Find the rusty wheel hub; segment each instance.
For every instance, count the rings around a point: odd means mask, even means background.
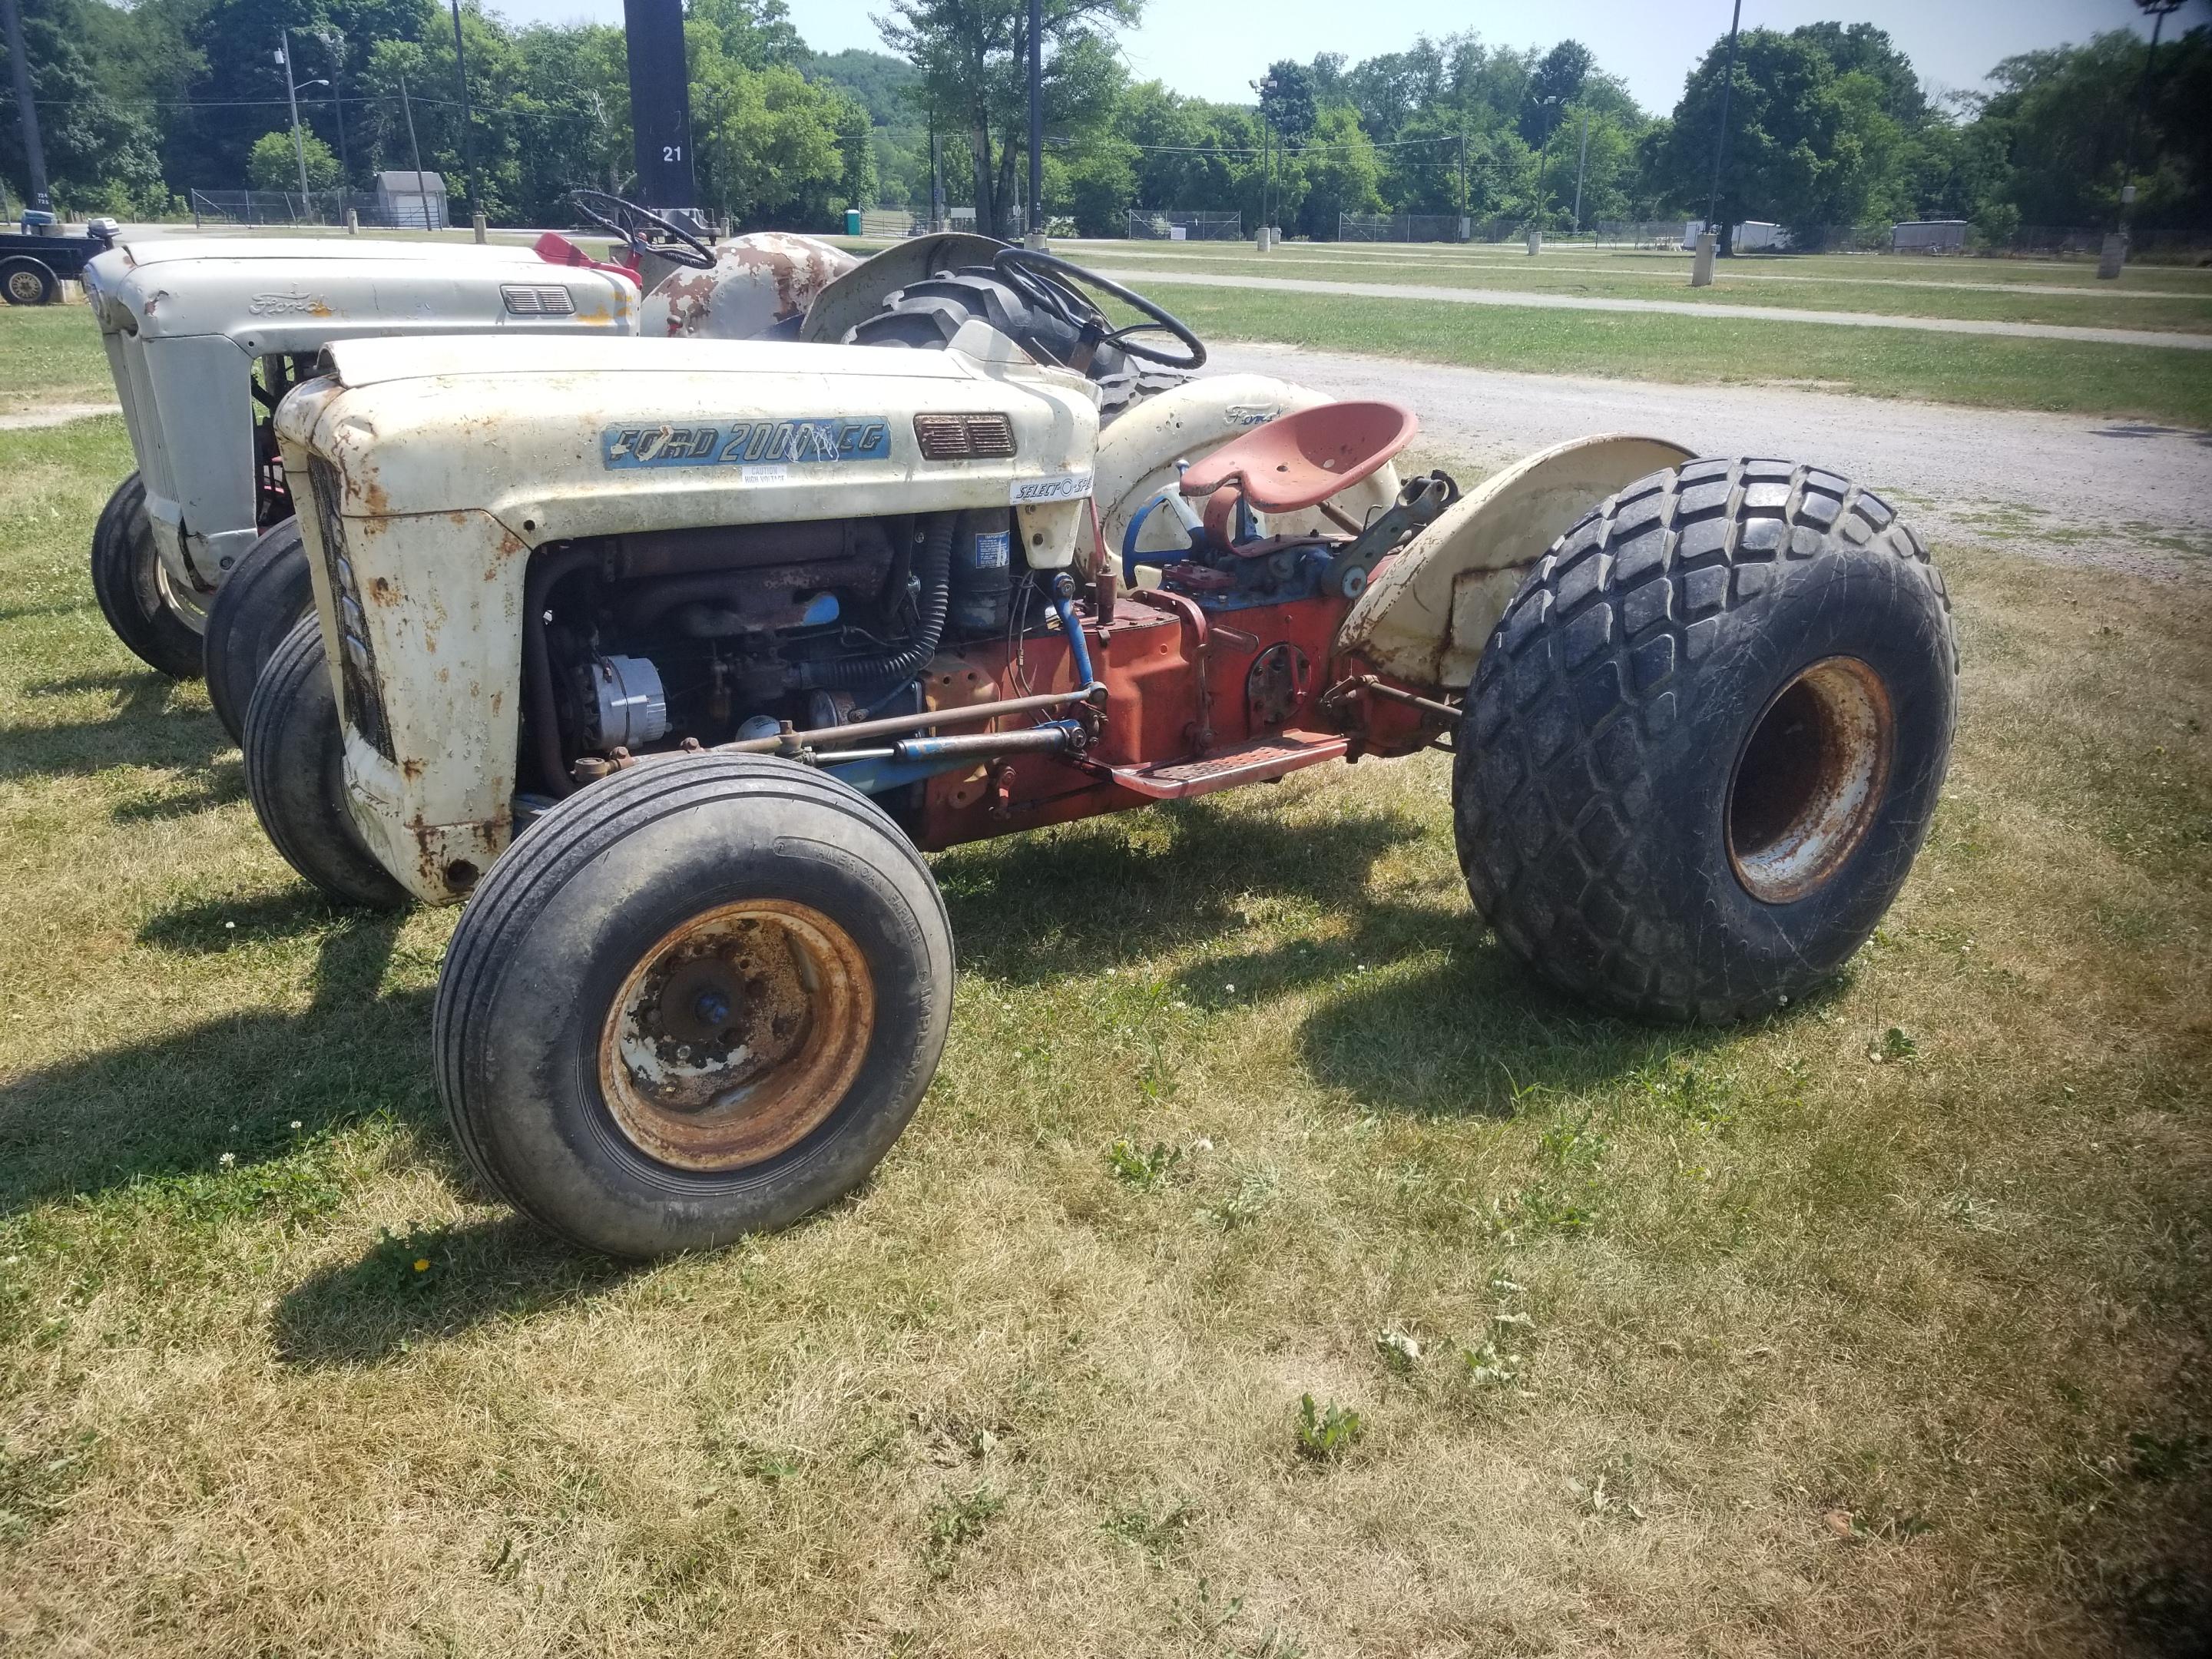
[[[1732,778],[1725,817],[1731,866],[1747,892],[1763,902],[1780,904],[1802,898],[1829,879],[1858,846],[1874,821],[1885,793],[1894,745],[1893,714],[1887,687],[1869,665],[1856,658],[1836,655],[1807,666],[1771,702],[1744,745]]]
[[[866,1053],[874,1019],[874,985],[865,958],[847,933],[817,910],[782,901],[753,900],[707,910],[667,934],[631,970],[610,1011],[599,1046],[599,1080],[605,1102],[623,1134],[649,1158],[688,1170],[732,1170],[761,1163],[789,1149],[824,1122],[849,1089]]]

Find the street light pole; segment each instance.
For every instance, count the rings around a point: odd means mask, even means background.
[[[304,155],[304,149],[289,46],[289,28],[280,31],[280,49],[276,56],[284,70],[298,172],[302,197],[302,212],[307,211],[310,206],[310,191]]]

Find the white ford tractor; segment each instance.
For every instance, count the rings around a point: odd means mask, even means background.
[[[1207,380],[1161,391],[1102,433],[1099,385],[971,316],[927,352],[767,342],[380,341],[331,347],[331,372],[288,396],[275,424],[310,552],[315,615],[285,638],[253,694],[244,745],[252,801],[280,849],[328,890],[467,902],[441,977],[433,1020],[438,1084],[461,1148],[491,1188],[590,1248],[647,1257],[784,1224],[853,1189],[891,1149],[934,1073],[948,1029],[955,951],[924,850],[1280,777],[1319,763],[1449,748],[1459,857],[1475,903],[1508,950],[1599,1006],[1651,1018],[1734,1020],[1802,996],[1864,941],[1905,878],[1937,801],[1954,722],[1954,650],[1943,586],[1919,543],[1876,495],[1788,459],[1698,459],[1665,440],[1607,434],[1554,447],[1463,493],[1443,473],[1401,481],[1391,465],[1418,423],[1390,403],[1277,404],[1268,386],[1243,386],[1255,423],[1226,443],[1203,421]],[[1097,279],[1049,255],[1010,247],[992,258],[998,282],[1083,325],[1093,345],[1130,343],[1084,295]],[[1157,355],[1194,362],[1199,344],[1167,313],[1116,290],[1174,337]]]
[[[343,239],[200,239],[137,243],[93,261],[86,277],[139,465],[117,489],[97,525],[91,550],[94,590],[113,630],[144,661],[173,676],[205,675],[215,714],[235,739],[260,668],[310,602],[307,565],[268,418],[285,392],[313,372],[326,345],[364,337],[461,334],[840,340],[864,324],[871,343],[939,347],[971,315],[982,315],[1043,356],[1074,344],[1070,326],[994,280],[987,264],[1000,244],[969,234],[917,238],[865,263],[820,240],[775,232],[738,236],[711,248],[682,226],[600,191],[574,191],[573,204],[627,249],[623,265],[596,262],[558,234],[526,248]],[[1109,346],[1080,366],[1099,384],[1107,416],[1180,378]]]
[[[575,192],[579,207],[628,245],[628,265],[599,263],[557,234],[527,247],[336,238],[184,238],[134,242],[92,259],[84,274],[137,463],[102,512],[91,547],[94,591],[115,634],[149,665],[178,678],[207,672],[212,704],[234,738],[260,664],[308,603],[305,567],[269,419],[285,391],[314,372],[321,350],[334,341],[396,335],[633,336],[643,332],[742,338],[799,323],[814,296],[858,262],[826,242],[776,234],[738,238],[714,250],[680,228],[598,192]],[[640,270],[660,275],[641,298]]]

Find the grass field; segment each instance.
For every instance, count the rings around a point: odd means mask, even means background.
[[[1145,294],[1190,325],[1202,339],[1272,341],[1511,370],[1694,383],[1795,385],[1869,396],[2086,415],[2126,416],[2212,428],[2212,355],[2197,350],[1660,314],[1567,311],[1179,285],[1166,275],[1142,284]]]
[[[88,308],[82,305],[58,305],[38,307],[10,307],[0,313],[0,416],[20,412],[42,404],[112,401],[113,385],[96,324]]]
[[[15,901],[0,960],[0,1645],[30,1653],[1408,1655],[2192,1652],[2212,1622],[2212,679],[2205,593],[1944,546],[1966,659],[1960,746],[1934,837],[1901,901],[1836,989],[1758,1027],[1702,1033],[1625,1026],[1539,992],[1473,921],[1453,861],[1441,761],[1372,764],[937,858],[963,963],[945,1066],[910,1132],[860,1195],[793,1230],[712,1257],[623,1270],[562,1249],[471,1190],[434,1107],[427,1008],[452,915],[342,915],[312,898],[260,838],[202,692],[146,674],[108,637],[85,590],[85,536],[127,453],[113,419],[0,437],[0,872]]]
[[[2212,332],[2212,273],[2176,273],[2189,284],[2177,291],[2136,287],[2095,293],[2051,292],[2052,283],[2003,281],[2002,270],[1984,281],[1929,280],[1905,275],[1853,278],[1774,269],[1782,260],[1723,262],[1711,287],[1691,289],[1680,262],[1560,253],[1510,260],[1379,256],[1326,245],[1309,251],[1290,247],[1263,256],[1248,248],[1161,251],[1156,243],[1086,246],[1073,258],[1154,272],[1164,282],[1180,271],[1429,287],[1450,287],[1701,304],[1748,305],[1910,317],[1990,320],[2152,331]]]

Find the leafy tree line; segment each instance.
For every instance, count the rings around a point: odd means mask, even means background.
[[[1334,236],[1340,212],[1406,212],[1545,224],[1703,216],[1710,191],[1727,52],[1717,40],[1666,116],[1646,113],[1582,42],[1515,51],[1460,33],[1356,61],[1340,52],[1254,67],[1254,102],[1212,102],[1127,77],[1115,35],[1139,18],[1144,0],[1047,0],[1043,6],[1044,209],[1087,234],[1118,234],[1130,207],[1234,211],[1308,235]],[[1966,217],[1996,240],[2023,224],[2099,226],[2113,221],[2124,183],[2138,183],[2137,226],[2212,228],[2212,31],[2198,27],[2161,44],[2151,74],[2143,41],[2124,31],[2002,61],[1991,94],[1931,98],[1907,57],[1872,25],[1820,24],[1744,33],[1735,52],[1721,216],[1808,227]],[[191,186],[295,188],[299,172],[275,49],[289,29],[311,185],[364,186],[373,171],[422,164],[466,191],[451,12],[428,0],[21,0],[53,191],[69,212],[155,213]],[[946,198],[1003,235],[1018,232],[1025,192],[1027,0],[892,0],[878,26],[890,52],[810,52],[781,0],[688,0],[686,27],[701,200],[738,226],[828,227],[846,204],[926,204],[935,134]],[[628,80],[621,30],[604,25],[514,27],[477,2],[460,10],[483,208],[495,222],[566,222],[563,192],[579,184],[622,191],[632,183]],[[0,74],[0,175],[20,195],[25,174],[9,80]]]

